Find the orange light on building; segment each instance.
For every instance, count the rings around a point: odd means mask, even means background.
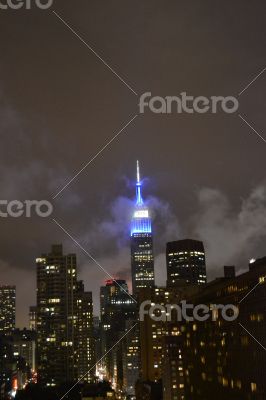
[[[18,382],[17,378],[14,378],[12,384],[12,389],[16,391],[18,390]]]

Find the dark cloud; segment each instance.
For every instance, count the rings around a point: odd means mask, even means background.
[[[204,241],[207,253],[207,259],[209,270],[209,275],[213,277],[217,274],[217,268],[229,264],[236,265],[240,269],[247,268],[248,260],[254,257],[265,255],[265,246],[258,246],[265,240],[266,232],[266,186],[263,184],[252,190],[250,194],[242,200],[238,209],[234,210],[227,196],[222,193],[218,190],[207,188],[201,189],[198,195],[199,203],[198,213],[193,218],[194,227],[191,231],[198,237]]]

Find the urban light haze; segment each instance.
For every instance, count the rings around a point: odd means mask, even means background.
[[[36,200],[50,202],[53,210],[45,219],[34,213],[15,218],[9,215],[0,217],[0,258],[1,286],[16,286],[16,328],[29,327],[29,307],[36,304],[36,258],[49,253],[52,245],[63,245],[64,254],[77,254],[77,275],[84,283],[86,293],[92,291],[94,316],[100,316],[100,288],[110,279],[125,280],[132,294],[132,237],[136,232],[132,217],[144,199],[145,209],[140,216],[150,222],[146,232],[150,237],[151,261],[149,273],[153,282],[153,255],[156,286],[165,286],[167,278],[166,244],[189,238],[203,243],[205,253],[202,282],[210,281],[223,275],[223,266],[235,266],[237,276],[249,270],[249,260],[266,256],[266,162],[265,103],[266,65],[265,50],[266,40],[265,1],[237,0],[231,3],[210,0],[185,2],[177,1],[85,1],[54,0],[49,8],[41,9],[34,0],[27,9],[24,1],[22,8],[0,7],[0,161],[1,213],[5,211],[7,202]],[[216,112],[159,112],[160,102],[170,96],[182,97],[182,93],[194,98],[231,97],[239,104],[236,112],[226,112],[218,107]],[[151,93],[157,113],[146,96],[144,112],[140,112],[141,95]],[[139,163],[136,182],[136,163],[138,159]],[[10,3],[0,0],[1,5]]]

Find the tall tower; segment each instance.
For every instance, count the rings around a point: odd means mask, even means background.
[[[37,271],[37,339],[38,381],[48,386],[54,386],[79,379],[90,381],[90,376],[85,373],[90,370],[93,375],[94,368],[93,314],[92,293],[85,292],[83,282],[77,280],[77,263],[75,254],[64,255],[62,245],[53,245],[51,252],[36,259]]]
[[[148,208],[146,207],[142,197],[142,183],[140,177],[139,161],[137,162],[136,198],[135,208],[131,224],[131,259],[132,281],[133,294],[135,295],[140,288],[153,287],[154,285],[154,268],[153,243],[152,226]]]
[[[117,280],[107,280],[106,285],[100,288],[101,316],[101,322],[102,332],[101,336],[102,346],[102,355],[106,355],[101,363],[107,380],[112,382],[117,389],[122,389],[124,377],[123,361],[127,356],[129,349],[124,350],[122,347],[122,341],[119,345],[115,345],[125,333],[131,321],[136,321],[137,317],[137,309],[135,301],[128,294],[128,287],[126,281],[121,279]],[[132,364],[127,366],[126,372],[131,369],[133,362],[130,363]]]
[[[75,377],[75,365],[74,332],[75,314],[74,310],[75,294],[75,288],[77,283],[76,268],[76,254],[63,255],[62,245],[53,245],[51,253],[43,255],[36,259],[37,271],[37,346],[38,368],[38,381],[49,386],[53,386],[68,381],[73,381]]]
[[[0,333],[9,333],[15,329],[15,324],[16,304],[16,287],[14,286],[0,286]]]

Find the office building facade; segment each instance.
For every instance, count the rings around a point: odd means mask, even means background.
[[[101,287],[100,292],[101,314],[101,341],[102,346],[101,350],[103,355],[112,349],[103,360],[100,367],[105,378],[109,381],[118,389],[123,390],[126,378],[125,373],[125,361],[128,345],[131,349],[131,343],[134,338],[132,338],[133,331],[125,340],[120,340],[134,323],[137,319],[137,305],[136,301],[129,293],[127,284],[125,280],[118,279],[116,280],[107,280],[105,286]],[[136,355],[134,352],[135,357],[132,356],[127,375],[129,376],[129,371],[135,371]],[[136,350],[137,343],[135,342],[134,350]],[[126,381],[131,381],[128,377]],[[119,341],[118,345],[114,346]]]
[[[140,304],[144,305],[143,311],[141,312],[140,331],[141,379],[144,381],[158,382],[165,378],[169,379],[169,375],[166,368],[168,363],[165,360],[166,355],[169,359],[174,359],[178,351],[173,345],[172,349],[170,345],[181,333],[181,324],[177,319],[177,315],[174,311],[169,321],[164,318],[166,317],[165,310],[167,305],[178,304],[190,294],[198,292],[199,287],[195,285],[188,286],[183,284],[183,286],[166,288],[167,287],[159,287],[142,289],[139,296]],[[181,380],[180,375],[184,373],[179,369],[180,365],[178,364],[172,366],[177,369],[171,371],[177,375],[177,379]],[[149,311],[152,306],[156,307],[152,318]],[[183,394],[183,388],[178,386],[179,395]],[[171,348],[174,352],[174,354],[171,353]]]
[[[82,376],[92,367],[94,359],[93,338],[93,309],[91,293],[85,293],[83,283],[77,280],[77,269],[76,254],[63,255],[62,245],[53,245],[50,253],[42,256],[36,259],[37,271],[37,351],[38,381],[47,386],[55,386],[62,383],[74,381]],[[84,380],[89,379],[85,375]],[[91,375],[94,372],[92,368]]]
[[[37,327],[37,307],[35,306],[30,306],[29,311],[29,329],[32,330],[36,331]]]
[[[14,286],[0,286],[0,333],[8,333],[12,332],[15,328],[16,316],[16,287]]]
[[[200,241],[190,239],[181,240],[167,243],[166,250],[167,276],[167,286],[173,286],[178,285],[182,280],[188,284],[199,285],[203,285],[207,282],[206,273],[205,250],[202,242]]]
[[[196,295],[190,298],[190,302],[194,304],[220,304],[224,305],[231,304],[235,305],[239,310],[239,317],[232,321],[227,321],[222,317],[220,312],[215,313],[215,320],[208,320],[204,322],[198,322],[184,323],[182,327],[184,362],[185,396],[192,400],[212,400],[215,393],[215,399],[220,400],[228,399],[233,400],[266,400],[266,385],[264,373],[266,366],[265,339],[266,325],[266,310],[265,306],[266,294],[266,258],[252,263],[248,272],[235,277],[233,271],[228,275],[228,268],[225,269],[225,276],[210,283]]]

